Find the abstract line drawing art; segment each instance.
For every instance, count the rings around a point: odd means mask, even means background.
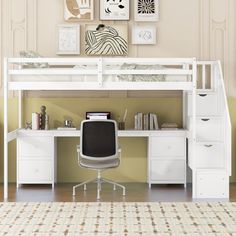
[[[100,0],[100,19],[103,20],[129,20],[129,0]]]
[[[119,55],[127,55],[128,51],[128,42],[127,37],[128,39],[127,30],[127,26],[123,25],[112,25],[114,26],[108,25],[100,24],[98,25],[86,25],[85,28],[85,51],[86,55],[114,55],[112,56]]]
[[[158,13],[159,5],[159,0],[134,0],[135,18],[136,21],[157,21],[159,18],[159,11]]]
[[[94,16],[94,0],[64,0],[64,17],[66,21],[72,21],[89,20],[93,20]]]
[[[132,43],[135,44],[155,44],[156,42],[156,27],[154,26],[144,27],[138,26],[134,26],[132,30]]]
[[[78,24],[64,24],[62,25],[58,25],[58,31],[57,50],[57,54],[60,55],[71,55],[80,54],[80,25]]]

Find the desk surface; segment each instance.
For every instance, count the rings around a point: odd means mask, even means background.
[[[169,136],[171,132],[172,133],[176,136],[186,136],[187,132],[187,130],[183,129],[172,129],[168,130],[119,130],[118,132],[118,136],[121,137],[141,137],[160,136]],[[17,131],[17,135],[20,136],[43,136],[62,137],[80,137],[80,130],[31,130],[21,129]]]

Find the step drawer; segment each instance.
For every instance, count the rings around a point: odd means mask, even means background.
[[[52,137],[21,137],[17,139],[18,156],[33,156],[37,157],[44,156],[51,156],[53,153],[54,145],[54,141],[53,143],[54,138]]]
[[[52,182],[52,175],[53,177],[52,168],[52,163],[49,159],[48,161],[44,160],[20,160],[22,161],[18,161],[18,182],[23,183],[39,183]]]
[[[223,145],[221,144],[209,144],[205,143],[207,144],[197,144],[196,147],[196,167],[199,168],[224,168],[223,148]]]
[[[185,177],[185,161],[181,160],[155,160],[151,161],[151,177],[152,181],[170,181],[175,182],[173,181],[179,182],[184,181]]]
[[[201,118],[196,119],[196,135],[197,141],[203,141],[201,142],[210,141],[220,141],[222,138],[222,130],[221,119],[219,118]],[[190,130],[192,130],[192,119],[190,119]]]
[[[196,173],[196,181],[197,179],[196,188],[196,198],[229,198],[229,177],[225,172],[221,171],[214,171],[208,170],[210,171],[201,171]]]
[[[197,94],[196,99],[196,115],[199,116],[215,116],[219,115],[219,105],[218,101],[217,94],[207,94],[201,93],[203,94]],[[192,116],[192,94],[188,94],[188,116]]]
[[[151,137],[150,140],[150,145],[151,143],[150,150],[150,155],[153,157],[161,157],[170,156],[168,157],[175,156],[185,156],[185,138],[183,137]]]

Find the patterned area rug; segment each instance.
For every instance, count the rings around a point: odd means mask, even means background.
[[[208,236],[215,235],[219,236],[236,235],[236,203],[0,203],[0,235],[40,235],[44,236],[51,235],[59,235],[108,236],[151,236],[155,235],[165,236],[174,235],[178,236],[187,235],[195,236],[200,235]]]

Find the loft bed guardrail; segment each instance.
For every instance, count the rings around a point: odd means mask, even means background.
[[[106,58],[7,58],[5,62],[6,68],[9,77],[8,82],[9,90],[98,90],[174,90],[192,90],[196,80],[194,79],[196,67],[196,58]]]

